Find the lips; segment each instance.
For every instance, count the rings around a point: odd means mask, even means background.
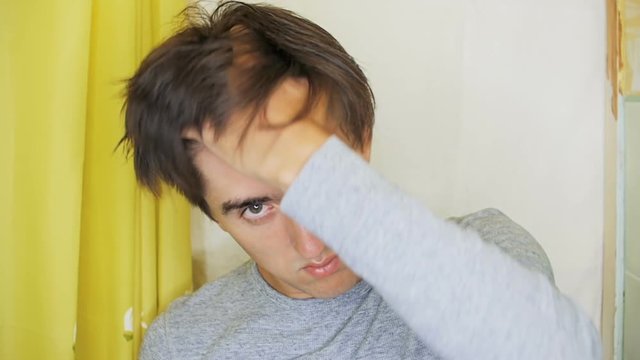
[[[334,256],[328,258],[319,264],[311,264],[303,268],[307,273],[316,278],[323,278],[331,275],[335,273],[339,268],[340,264],[340,260],[337,255],[332,255]]]

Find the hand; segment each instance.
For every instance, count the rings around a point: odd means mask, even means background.
[[[329,137],[330,133],[326,128],[326,104],[321,101],[311,110],[306,118],[292,121],[306,102],[308,83],[304,80],[290,78],[283,81],[274,92],[268,102],[264,113],[259,113],[248,128],[244,139],[240,142],[242,134],[248,123],[248,111],[234,113],[230,118],[228,125],[223,134],[216,140],[215,131],[210,123],[205,123],[201,132],[194,129],[188,129],[183,133],[183,137],[194,138],[203,144],[205,148],[242,173],[252,176],[286,191],[308,159]]]

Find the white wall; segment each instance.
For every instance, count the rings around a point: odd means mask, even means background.
[[[603,230],[603,128],[605,109],[605,48],[604,3],[599,1],[547,0],[511,2],[498,0],[469,1],[339,1],[283,0],[271,2],[292,9],[318,23],[334,35],[362,66],[371,82],[378,101],[376,129],[374,135],[373,166],[442,216],[460,215],[486,207],[497,207],[529,230],[545,248],[553,265],[558,286],[588,312],[596,324],[600,322],[602,242]],[[223,236],[194,218],[195,256],[208,267],[201,271],[212,278],[240,260],[242,251],[222,240]]]

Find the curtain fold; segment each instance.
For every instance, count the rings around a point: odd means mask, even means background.
[[[0,359],[134,359],[146,325],[176,297],[191,290],[190,225],[190,207],[182,197],[166,188],[160,201],[136,185],[131,162],[115,147],[123,132],[122,95],[125,79],[131,76],[144,55],[175,28],[175,17],[185,5],[185,0],[102,0],[84,1],[62,0],[12,2],[1,0],[0,5],[0,292]]]

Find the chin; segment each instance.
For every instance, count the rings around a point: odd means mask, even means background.
[[[339,279],[334,279],[330,283],[324,284],[317,284],[321,285],[308,292],[315,298],[324,299],[329,299],[337,297],[345,293],[353,288],[361,279],[351,272],[350,274],[347,274]]]

